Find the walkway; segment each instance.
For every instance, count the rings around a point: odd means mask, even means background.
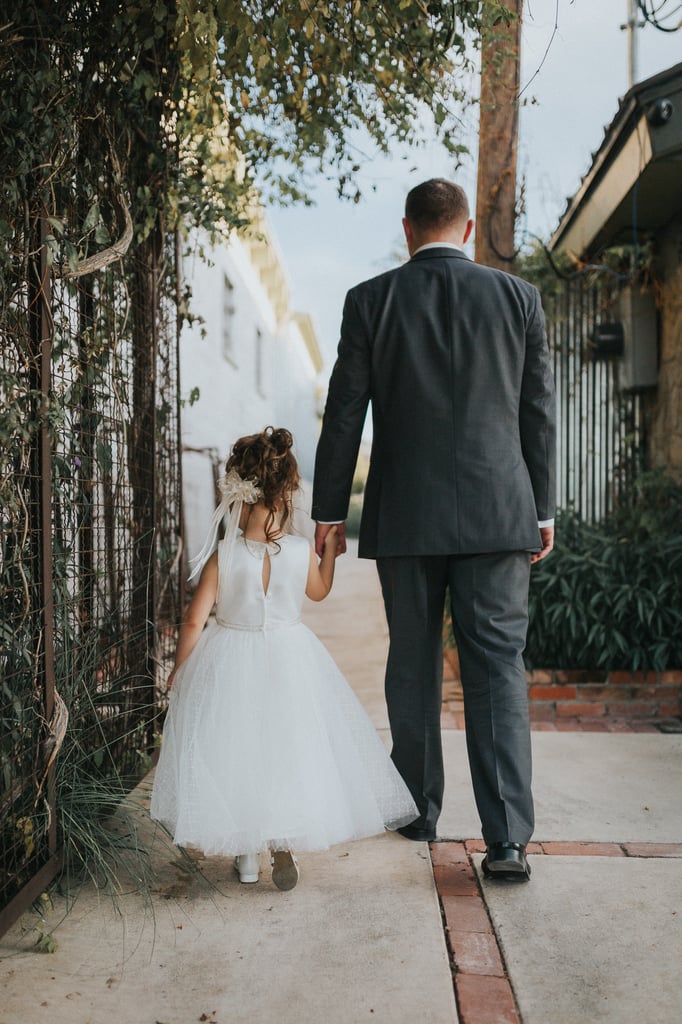
[[[37,916],[29,913],[1,942],[0,1024],[192,1024],[355,1024],[361,1022],[448,1024],[602,1024],[678,1024],[682,994],[682,735],[535,731],[535,785],[538,826],[531,858],[533,878],[527,887],[480,883],[480,829],[471,794],[463,732],[445,719],[446,803],[439,830],[443,840],[428,847],[390,834],[300,858],[302,878],[291,893],[278,893],[265,872],[259,886],[239,886],[230,860],[179,855],[150,824],[144,809],[149,793],[149,778],[135,791],[138,828],[156,872],[153,891],[145,901],[133,879],[122,877],[118,907],[86,887],[66,917],[64,900],[57,898],[41,929],[54,932],[58,948],[51,956],[35,954]],[[347,557],[339,566],[336,588],[327,602],[307,608],[306,617],[347,675],[388,743],[382,691],[385,627],[373,565]]]

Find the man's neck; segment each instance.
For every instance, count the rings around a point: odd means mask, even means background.
[[[412,257],[424,250],[435,248],[448,248],[463,251],[462,245],[450,240],[440,239],[438,240],[432,240],[421,243],[412,251],[411,255]]]

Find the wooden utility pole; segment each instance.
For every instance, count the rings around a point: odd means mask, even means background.
[[[628,0],[627,7],[627,22],[619,27],[627,32],[628,42],[628,89],[632,88],[639,80],[638,71],[638,63],[637,30],[646,26],[646,22],[640,18],[637,0]]]
[[[513,272],[515,255],[516,182],[518,137],[520,36],[523,0],[505,0],[505,5],[513,15],[511,21],[485,25],[482,33],[480,118],[476,217],[475,258],[477,262]]]

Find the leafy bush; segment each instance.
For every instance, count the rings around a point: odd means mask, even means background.
[[[603,522],[596,525],[585,523],[572,509],[558,515],[555,545],[553,554],[532,569],[530,593],[530,624],[525,658],[529,666],[621,670],[661,670],[682,667],[682,486],[657,472],[642,475],[636,483],[628,500]]]

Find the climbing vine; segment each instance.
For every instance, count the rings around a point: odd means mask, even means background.
[[[341,196],[357,197],[358,135],[364,131],[381,149],[435,132],[455,157],[462,149],[456,113],[466,98],[458,71],[468,67],[483,16],[489,21],[506,17],[503,4],[489,0],[3,0],[0,22],[0,542],[0,733],[0,907],[46,862],[54,819],[46,801],[47,753],[56,758],[57,724],[47,718],[46,678],[62,693],[70,718],[66,744],[59,755],[56,804],[64,848],[77,849],[73,821],[83,819],[86,835],[97,815],[82,795],[146,762],[158,703],[154,685],[172,643],[181,598],[177,402],[174,356],[177,325],[189,313],[175,273],[174,236],[196,229],[226,235],[246,224],[254,193],[286,201],[305,199],[308,180],[319,171],[335,176]],[[46,593],[53,609],[50,636],[47,629]]]

